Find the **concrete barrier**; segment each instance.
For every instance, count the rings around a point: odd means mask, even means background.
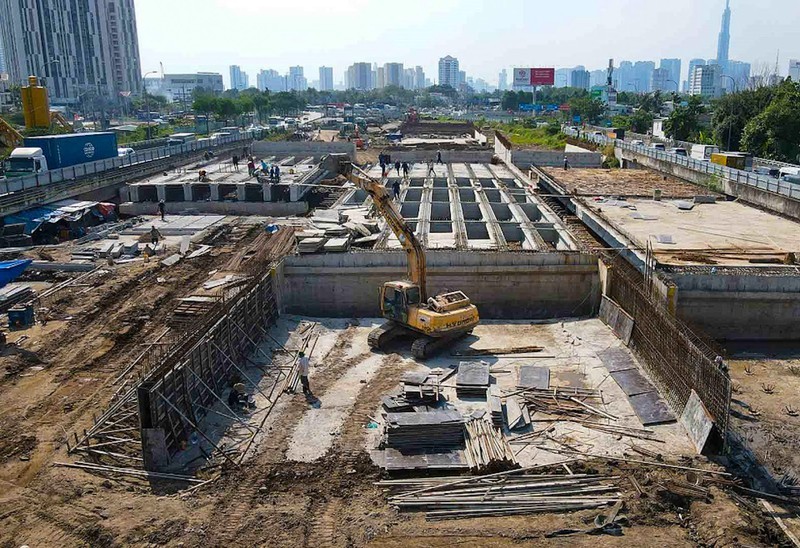
[[[180,201],[176,202],[165,202],[166,214],[179,214],[190,210],[205,213],[228,215],[250,215],[283,216],[300,215],[308,212],[308,203],[304,201],[288,202],[251,202],[241,201],[231,202],[209,201]],[[119,213],[127,215],[157,215],[157,204],[153,202],[126,202],[119,205]]]
[[[531,165],[535,165],[545,167],[558,167],[563,166],[564,158],[566,157],[571,167],[580,168],[596,168],[601,166],[602,162],[602,158],[601,154],[592,152],[576,152],[542,151],[516,150],[511,152],[511,159],[514,164],[519,167],[525,169]]]
[[[431,251],[426,254],[428,269],[428,292],[432,295],[445,290],[463,290],[477,306],[482,317],[488,319],[544,319],[593,315],[599,307],[600,287],[597,258],[591,255],[574,252],[535,253]],[[286,257],[281,265],[281,307],[288,313],[327,317],[374,317],[380,315],[378,296],[379,287],[386,281],[406,278],[407,256],[401,252],[316,254]]]
[[[322,156],[331,153],[344,153],[355,159],[356,150],[354,142],[334,142],[312,141],[292,142],[288,141],[280,142],[257,141],[252,144],[251,149],[252,153],[258,157],[267,157],[273,155],[318,156]]]
[[[489,163],[493,156],[492,151],[452,151],[442,150],[442,158],[445,163]],[[424,163],[430,160],[435,161],[437,155],[435,150],[397,151],[390,149],[386,151],[390,155],[392,162],[397,161],[415,163]]]

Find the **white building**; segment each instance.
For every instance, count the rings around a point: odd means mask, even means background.
[[[257,75],[257,88],[261,91],[269,90],[271,92],[277,92],[286,91],[286,78],[277,71],[272,69],[262,69]]]
[[[416,66],[414,70],[415,72],[414,89],[422,89],[426,87],[426,80],[424,71],[421,66]]]
[[[800,60],[793,59],[789,61],[789,71],[788,73],[793,82],[797,82],[800,81]]]
[[[460,72],[458,59],[448,55],[439,59],[438,70],[439,85],[446,85],[457,89],[459,86],[459,74]]]
[[[716,64],[710,64],[708,65],[698,65],[694,67],[693,71],[690,75],[689,88],[689,93],[693,95],[700,95],[706,98],[711,98],[718,97],[721,92],[720,82],[722,73],[721,67]]]
[[[331,91],[334,89],[333,78],[333,71],[332,67],[321,66],[319,69],[319,91]]]
[[[383,69],[385,86],[394,86],[403,87],[404,79],[404,68],[402,63],[385,63]]]
[[[295,66],[289,68],[289,73],[287,77],[287,86],[288,90],[304,91],[304,90],[308,89],[308,85],[307,80],[304,76],[304,70],[302,66]]]
[[[2,34],[0,34],[0,74],[6,73],[5,57],[3,49],[2,36]]]
[[[499,74],[498,81],[498,88],[500,91],[504,91],[508,89],[508,82],[507,71],[506,69],[502,69]]]
[[[246,72],[242,71],[240,66],[236,65],[232,65],[229,67],[230,75],[230,89],[235,89],[241,91],[247,89],[249,86],[249,78]]]
[[[224,91],[222,74],[207,72],[186,74],[165,74],[163,78],[145,78],[145,85],[148,92],[154,95],[162,95],[172,102],[192,102],[194,89],[218,95]]]
[[[21,85],[26,82],[29,75],[40,77],[49,89],[51,103],[60,105],[76,103],[80,96],[92,91],[110,98],[139,93],[142,83],[134,0],[110,0],[87,2],[65,2],[61,0],[0,0],[0,39],[11,84]]]

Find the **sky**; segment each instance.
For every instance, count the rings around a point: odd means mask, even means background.
[[[715,58],[724,0],[566,0],[562,1],[518,0],[345,0],[337,2],[318,0],[135,0],[142,71],[160,70],[160,61],[166,73],[208,71],[222,73],[227,87],[229,83],[229,65],[236,64],[249,74],[251,86],[259,69],[274,69],[285,74],[289,66],[302,65],[309,83],[318,78],[318,66],[333,66],[335,84],[342,80],[345,69],[354,62],[402,62],[407,67],[422,65],[428,78],[437,80],[438,59],[448,54],[458,58],[467,75],[496,85],[500,69],[516,67],[571,67],[582,64],[589,70],[605,68],[612,57],[617,67],[621,60],[655,60],[677,57],[683,59],[682,79],[686,78],[689,58]],[[731,0],[732,13],[730,59],[749,62],[759,67],[774,67],[779,50],[779,74],[787,75],[789,59],[800,59],[800,0]]]

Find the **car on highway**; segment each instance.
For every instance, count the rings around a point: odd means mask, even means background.
[[[631,141],[630,144],[634,146],[645,146],[645,144],[643,140],[635,139]]]
[[[673,147],[668,150],[669,153],[684,157],[688,156],[687,150],[684,148],[677,147]]]
[[[649,148],[656,150],[665,151],[666,149],[665,145],[662,143],[652,143]]]
[[[136,151],[132,148],[128,147],[119,147],[118,150],[118,157],[125,157],[133,155]]]

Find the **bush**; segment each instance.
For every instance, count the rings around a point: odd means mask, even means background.
[[[603,168],[610,169],[615,169],[620,167],[620,163],[615,154],[614,145],[607,145],[603,148],[602,152],[604,159],[602,165]]]

